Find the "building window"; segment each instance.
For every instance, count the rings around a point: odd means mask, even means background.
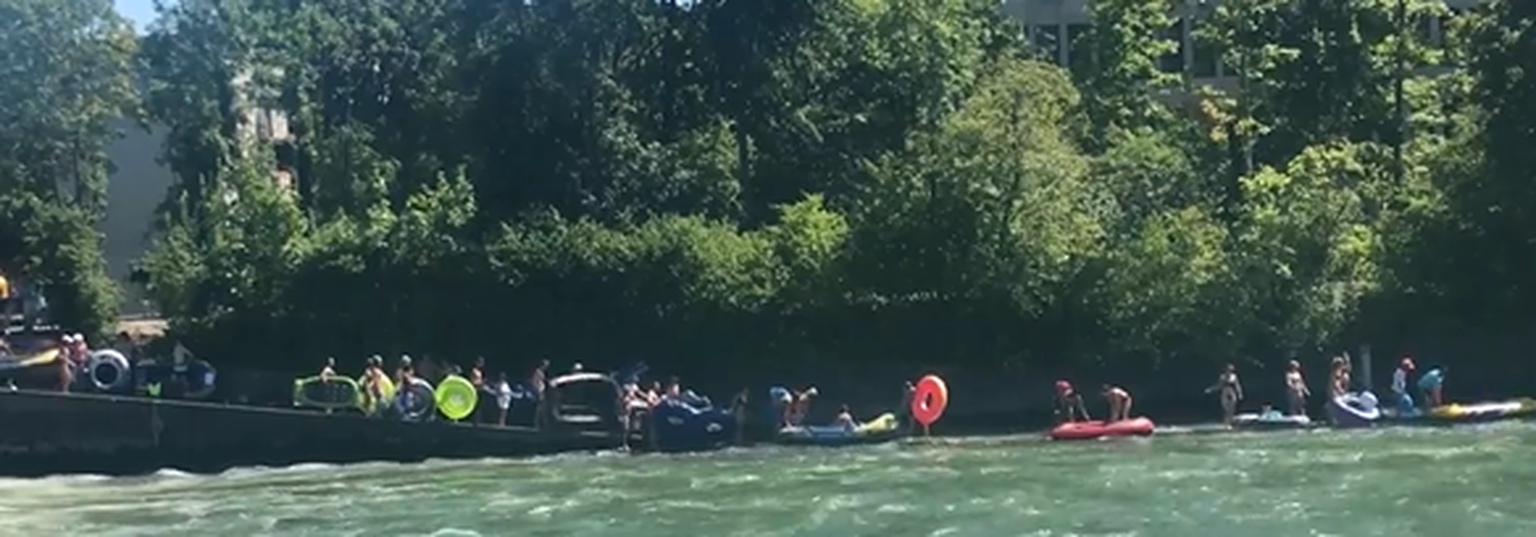
[[[1091,30],[1091,26],[1087,24],[1071,24],[1066,27],[1068,48],[1068,63],[1073,73],[1085,73],[1094,66],[1096,55],[1092,47],[1093,43],[1089,39],[1089,34]]]
[[[1431,47],[1440,47],[1444,45],[1440,19],[1436,17],[1419,15],[1415,21],[1415,36],[1419,42]]]
[[[1062,51],[1062,45],[1060,41],[1060,25],[1040,25],[1030,27],[1030,38],[1034,51],[1042,61],[1054,64],[1060,65],[1060,58]]]
[[[1206,78],[1218,76],[1218,65],[1221,61],[1221,55],[1219,49],[1212,43],[1195,34],[1194,25],[1192,22],[1189,34],[1189,41],[1193,49],[1191,61],[1192,76],[1198,78]]]
[[[1182,74],[1185,70],[1184,58],[1185,54],[1184,25],[1183,18],[1175,20],[1171,26],[1163,32],[1162,37],[1167,40],[1171,41],[1174,45],[1173,49],[1163,56],[1160,61],[1160,69],[1166,73],[1178,73]]]

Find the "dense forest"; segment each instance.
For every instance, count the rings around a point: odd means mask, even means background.
[[[1095,25],[1071,32],[1069,60],[989,0],[537,0],[493,2],[464,0],[179,0],[142,36],[113,12],[111,0],[0,0],[0,263],[44,281],[59,317],[80,327],[110,330],[116,290],[105,274],[94,225],[103,207],[113,120],[126,117],[169,130],[162,160],[177,176],[138,276],[174,331],[208,356],[278,369],[376,352],[426,352],[507,360],[572,357],[597,362],[829,363],[1202,371],[1217,363],[1272,364],[1360,345],[1527,368],[1536,333],[1536,244],[1536,2],[1503,0],[1453,14],[1442,1],[1089,0]],[[1186,19],[1227,78],[1207,85],[1167,30]]]

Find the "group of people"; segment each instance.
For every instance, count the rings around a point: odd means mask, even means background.
[[[496,413],[476,412],[476,422],[506,425],[514,391],[506,373],[499,372],[493,380],[488,381],[485,372],[485,359],[477,358],[467,372],[455,365],[450,364],[440,369],[429,367],[427,371],[419,371],[410,355],[402,355],[396,363],[392,372],[386,371],[385,359],[378,354],[366,358],[363,372],[359,381],[365,408],[414,408],[420,404],[413,399],[420,396],[419,391],[407,388],[417,384],[433,385],[449,375],[463,375],[482,396],[494,401]],[[541,395],[544,385],[544,377],[548,364],[547,359],[538,366],[530,378],[529,387]],[[318,376],[323,379],[338,377],[335,357],[329,357],[323,363]],[[389,393],[391,385],[394,393]]]
[[[1238,403],[1244,399],[1243,390],[1234,365],[1228,364],[1219,375],[1215,384],[1205,391],[1219,393],[1225,423],[1230,425],[1235,417]],[[1292,360],[1287,363],[1284,379],[1286,398],[1286,415],[1297,416],[1306,416],[1307,399],[1311,396],[1299,362]],[[1404,413],[1414,412],[1416,408],[1410,389],[1409,378],[1417,370],[1412,357],[1404,356],[1394,372],[1391,388],[1398,411]],[[1330,363],[1329,398],[1338,398],[1351,392],[1353,367],[1350,357],[1346,353],[1334,357]],[[1415,385],[1429,407],[1443,405],[1442,390],[1444,379],[1444,368],[1436,367],[1420,376]]]
[[[1410,378],[1415,373],[1417,368],[1413,358],[1405,356],[1400,360],[1398,368],[1394,371],[1391,388],[1399,412],[1405,414],[1417,412],[1418,407],[1410,391]],[[1443,405],[1443,386],[1445,379],[1445,367],[1432,367],[1421,375],[1413,385],[1417,388],[1426,409]]]
[[[1055,414],[1059,423],[1086,421],[1092,421],[1082,397],[1068,380],[1058,380],[1055,384]],[[1107,421],[1111,422],[1129,420],[1133,402],[1130,392],[1119,386],[1103,384],[1100,393],[1107,403],[1108,409]]]
[[[3,271],[0,271],[0,323],[8,326],[16,315],[21,314],[21,324],[25,327],[33,326],[43,319],[48,306],[47,300],[35,283],[31,284],[25,283],[17,284],[12,282]]]
[[[201,398],[214,387],[214,373],[211,367],[200,368],[195,379],[192,364],[197,358],[180,340],[174,343],[169,361],[143,355],[140,341],[129,332],[120,332],[109,348],[120,354],[128,366],[135,369],[160,368],[162,374],[135,377],[145,383],[130,386],[135,393],[156,397],[173,398]],[[102,347],[92,347],[87,337],[80,333],[66,333],[56,336],[51,332],[37,332],[34,327],[27,327],[18,332],[0,336],[0,355],[22,352],[38,352],[57,349],[57,357],[51,363],[55,369],[55,389],[60,392],[69,392],[89,375],[93,355]],[[38,338],[40,333],[47,343],[42,349],[13,349],[8,336]],[[8,380],[7,384],[14,389],[15,385]]]
[[[798,390],[792,390],[780,387],[770,390],[773,413],[777,420],[777,426],[780,430],[803,426],[813,401],[821,393],[814,385]],[[854,416],[849,405],[840,404],[829,425],[853,429],[859,427],[859,422]],[[909,381],[906,386],[904,401],[901,407],[904,412],[915,388]]]
[[[1218,375],[1216,382],[1205,390],[1207,394],[1216,393],[1222,410],[1223,422],[1230,426],[1236,419],[1239,403],[1245,399],[1245,393],[1234,364],[1226,364]],[[1303,374],[1301,364],[1295,360],[1289,360],[1283,375],[1283,383],[1286,402],[1284,415],[1301,416],[1306,414],[1307,399],[1311,397],[1311,393]],[[1336,366],[1335,370],[1334,391],[1337,392],[1339,384],[1339,374]],[[1267,414],[1275,412],[1270,404],[1264,404],[1262,413]],[[1347,360],[1335,358],[1335,365],[1341,361],[1347,365]],[[1341,386],[1348,387],[1347,377]]]
[[[1444,367],[1435,367],[1419,376],[1416,382],[1410,385],[1410,377],[1417,371],[1413,358],[1404,356],[1394,373],[1391,389],[1399,412],[1413,412],[1417,407],[1409,386],[1415,387],[1427,407],[1443,405],[1442,395],[1445,373]],[[1224,423],[1231,425],[1236,417],[1239,403],[1245,398],[1244,389],[1234,364],[1227,364],[1222,369],[1214,383],[1204,391],[1208,394],[1217,394],[1221,406]],[[1286,399],[1285,414],[1293,416],[1306,416],[1307,401],[1311,396],[1299,362],[1292,360],[1287,363],[1283,378]],[[1058,380],[1055,385],[1055,412],[1058,422],[1088,421],[1092,419],[1086,409],[1082,397],[1067,380]],[[1348,354],[1332,358],[1329,386],[1329,397],[1334,398],[1350,393],[1352,384],[1352,366]],[[1102,386],[1101,393],[1110,407],[1108,421],[1128,420],[1133,397],[1125,389],[1107,384]]]

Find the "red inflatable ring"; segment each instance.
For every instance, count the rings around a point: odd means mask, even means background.
[[[910,405],[910,411],[913,418],[916,422],[926,427],[937,421],[941,417],[947,406],[948,393],[946,385],[942,379],[934,375],[926,375],[917,382]]]

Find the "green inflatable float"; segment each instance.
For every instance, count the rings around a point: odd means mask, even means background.
[[[375,415],[379,413],[393,401],[395,390],[394,382],[386,375],[379,376],[379,386],[382,397],[380,401],[373,400],[365,390],[361,395],[362,398],[360,407],[365,414],[371,415]],[[364,379],[360,378],[357,382],[363,383]]]
[[[294,380],[293,402],[295,406],[331,410],[362,408],[362,389],[357,381],[344,377],[336,377],[324,378],[316,376]]]
[[[475,411],[478,400],[477,390],[473,384],[463,377],[455,375],[449,375],[441,381],[435,389],[435,399],[436,407],[443,416],[451,420],[458,421],[470,416]]]

